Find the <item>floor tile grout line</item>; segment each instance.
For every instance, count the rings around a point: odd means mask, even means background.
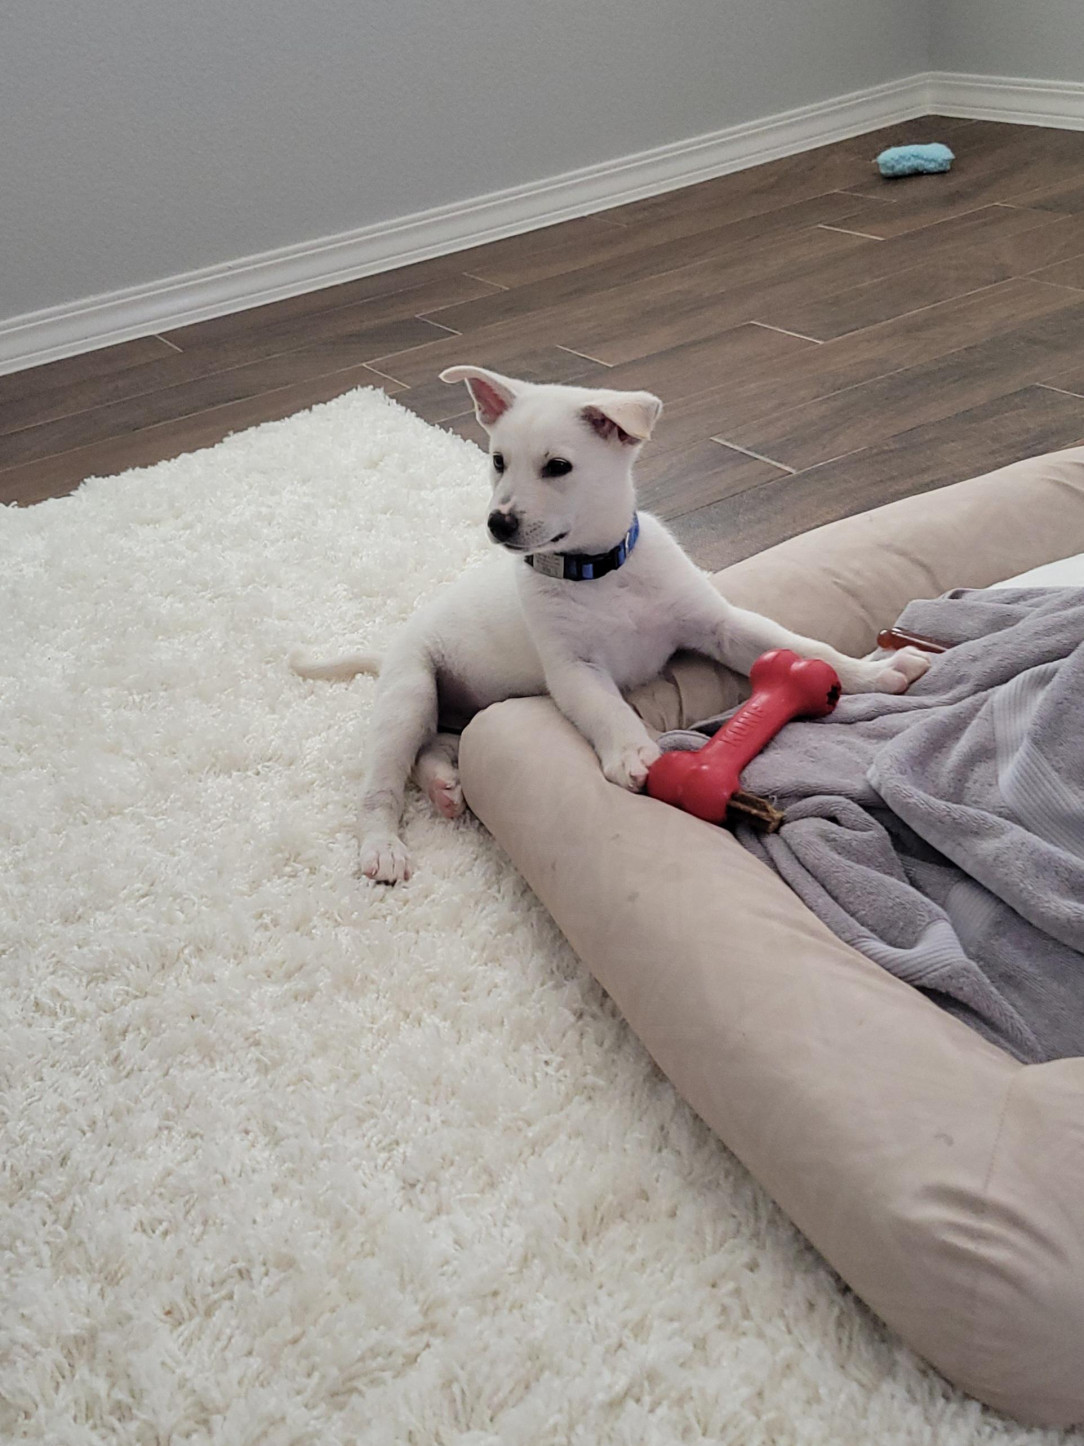
[[[856,200],[867,201],[875,199],[882,199],[888,204],[894,207],[898,204],[895,198],[887,195],[880,197],[874,197],[862,192],[855,191],[846,187],[842,187],[837,190],[836,194],[844,195]]]
[[[790,467],[771,458],[745,447],[739,445],[723,437],[712,435],[709,440],[774,467],[786,474],[793,476],[797,474],[797,469]]]
[[[778,333],[783,334],[815,344],[819,346],[824,344],[824,340],[791,330],[752,319],[747,324]]]
[[[463,272],[461,274],[469,279],[491,287],[498,291],[505,292],[509,291],[511,287],[505,284],[497,282],[473,273]],[[461,302],[457,302],[450,305],[460,305],[465,303]],[[438,310],[442,308],[435,308]]]
[[[1025,279],[1038,285],[1061,291],[1075,292],[1084,297],[1084,283],[1079,285],[1063,282],[1055,282],[1040,276],[1038,272],[1048,268],[1044,267],[1037,268],[1034,272],[1022,273],[1020,277],[1015,279]],[[1065,258],[1069,261],[1077,258]]]
[[[183,349],[168,339],[168,337],[158,334],[154,334],[156,339],[164,343],[174,351],[179,354],[183,354]]]
[[[888,237],[878,237],[879,240],[888,240],[908,236],[916,236],[925,231],[930,231],[941,225],[983,212],[994,208],[1031,211],[1033,215],[1049,217],[1053,220],[1060,219],[1070,213],[1058,213],[1041,211],[1037,208],[1024,206],[1002,201],[983,200],[959,210],[949,210],[943,215],[904,231],[899,231]],[[900,215],[904,214],[904,207],[899,207],[897,202],[888,197],[880,198],[853,191],[844,191],[843,194],[863,200],[883,199],[894,208],[898,207]],[[827,230],[827,223],[818,223],[824,225]]]
[[[817,229],[822,229],[828,231],[879,241],[885,240],[885,238],[877,236],[872,233],[868,233],[826,223],[817,223]]]
[[[555,349],[589,361],[597,365],[612,369],[613,363],[606,362],[596,357],[591,356],[588,354],[560,344],[554,343]]]
[[[365,362],[361,364],[369,371],[380,377],[408,390],[411,389],[408,384],[390,374],[379,369],[370,362]]]
[[[1084,399],[1084,392],[1075,392],[1068,388],[1056,386],[1052,384],[1039,382],[1032,384],[1040,389],[1049,390],[1058,394],[1077,398]]]

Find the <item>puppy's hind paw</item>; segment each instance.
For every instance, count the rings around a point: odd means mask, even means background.
[[[607,754],[601,758],[603,773],[608,780],[630,791],[639,792],[645,788],[649,766],[661,755],[660,750],[654,742],[649,740],[643,743],[629,745]]]
[[[461,787],[457,775],[452,777],[433,777],[426,787],[426,793],[435,810],[443,817],[450,820],[460,817],[464,811],[464,801]]]
[[[409,854],[401,840],[395,834],[369,835],[361,841],[359,871],[375,883],[394,884],[408,880],[411,876],[412,868]]]

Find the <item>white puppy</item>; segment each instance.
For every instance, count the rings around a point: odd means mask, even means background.
[[[654,515],[636,512],[632,466],[663,409],[660,400],[647,392],[621,392],[525,383],[479,368],[459,365],[441,373],[443,381],[467,383],[479,420],[490,436],[493,490],[487,528],[503,551],[432,600],[405,625],[381,663],[359,654],[324,665],[293,659],[295,670],[307,677],[343,677],[380,668],[380,682],[370,731],[368,766],[361,811],[361,871],[375,881],[394,883],[410,876],[410,860],[398,833],[405,787],[411,772],[442,814],[454,818],[464,807],[458,779],[456,731],[478,710],[509,697],[547,694],[593,746],[608,780],[639,791],[659,750],[622,693],[654,678],[677,649],[696,650],[745,674],[765,650],[783,647],[830,662],[848,692],[902,692],[929,666],[926,656],[908,648],[880,661],[857,660],[726,602]]]

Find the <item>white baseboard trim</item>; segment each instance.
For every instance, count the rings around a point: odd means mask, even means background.
[[[643,198],[845,138],[924,113],[927,107],[926,75],[917,75],[534,183],[344,233],[16,317],[0,324],[0,375],[39,364],[420,261]]]
[[[1084,82],[1057,81],[945,72],[932,72],[928,75],[930,112],[949,116],[1048,126],[1069,129],[1084,129]]]

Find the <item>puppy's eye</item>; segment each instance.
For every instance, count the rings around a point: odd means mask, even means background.
[[[505,460],[502,453],[498,452],[492,455],[492,463],[496,472],[501,475],[505,470]]]
[[[553,478],[564,476],[573,471],[573,464],[565,458],[552,458],[542,467],[542,477]]]

